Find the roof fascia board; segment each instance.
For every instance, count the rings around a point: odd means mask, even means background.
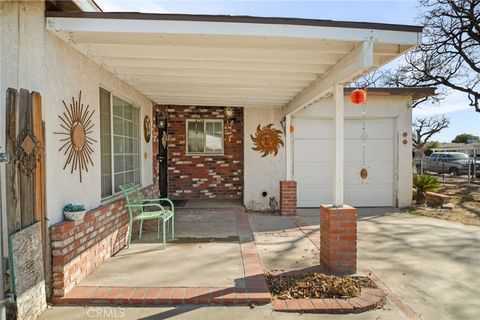
[[[232,22],[155,20],[108,19],[93,18],[47,17],[47,29],[51,31],[80,32],[150,33],[193,34],[221,35],[242,36],[263,36],[305,38],[339,41],[354,41],[358,42],[372,39],[376,42],[415,46],[421,42],[421,33],[414,32],[338,27],[279,24],[242,23]]]
[[[329,20],[277,17],[234,16],[228,15],[213,15],[191,14],[169,14],[149,13],[127,12],[104,12],[100,13],[84,12],[46,12],[46,17],[64,17],[87,18],[116,19],[147,20],[166,20],[189,21],[227,22],[271,24],[306,25],[315,26],[322,26],[337,27],[371,29],[414,32],[422,32],[423,26],[393,24],[364,22],[342,21]]]

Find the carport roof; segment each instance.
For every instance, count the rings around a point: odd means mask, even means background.
[[[100,64],[158,104],[187,105],[219,105],[267,107],[283,107],[285,113],[292,113],[330,92],[336,83],[347,84],[362,75],[383,65],[419,44],[421,40],[422,27],[391,24],[286,18],[274,18],[239,16],[130,13],[80,12],[47,12],[47,29],[84,54]]]

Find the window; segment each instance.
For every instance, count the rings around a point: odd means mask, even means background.
[[[130,183],[141,184],[140,156],[139,112],[139,110],[129,103],[113,95],[104,89],[100,89],[100,114],[101,120],[100,124],[101,138],[101,191],[102,199],[120,191],[119,186],[126,183]]]
[[[223,133],[223,120],[214,120],[192,119],[186,121],[187,139],[187,154],[195,155],[196,154],[208,154],[212,155],[216,154],[219,155],[223,154],[223,142],[224,138]]]

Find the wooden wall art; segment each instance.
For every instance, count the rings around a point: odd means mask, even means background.
[[[261,153],[263,153],[262,158],[274,152],[274,156],[277,156],[279,147],[284,145],[284,144],[281,138],[282,131],[272,128],[273,124],[268,124],[262,128],[259,124],[255,133],[255,136],[251,135],[251,138],[255,145],[252,149]]]
[[[72,174],[77,170],[79,171],[80,182],[82,182],[82,170],[88,171],[88,164],[94,165],[91,156],[94,152],[92,147],[93,143],[98,142],[89,136],[93,131],[92,129],[94,125],[92,118],[95,110],[89,110],[89,104],[85,108],[83,103],[81,103],[81,90],[77,102],[73,96],[71,102],[68,107],[66,102],[62,100],[66,110],[60,115],[58,116],[61,121],[60,126],[63,130],[62,132],[53,132],[56,134],[64,135],[65,137],[59,140],[64,144],[59,148],[59,152],[63,151],[66,158],[64,169],[70,164],[70,170]]]
[[[144,118],[144,138],[147,143],[151,142],[150,141],[151,135],[151,123],[149,118],[147,114]]]

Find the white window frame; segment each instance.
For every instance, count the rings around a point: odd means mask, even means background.
[[[192,118],[185,121],[185,154],[188,156],[224,156],[224,142],[225,138],[224,127],[224,119],[198,119]],[[203,122],[204,129],[203,134],[204,132],[204,152],[189,152],[188,149],[189,136],[188,135],[188,124],[192,122]],[[221,123],[221,127],[222,137],[221,142],[222,148],[221,146],[221,151],[217,152],[211,152],[205,151],[206,143],[205,135],[206,135],[206,123]]]
[[[111,174],[111,178],[112,194],[102,197],[102,201],[111,200],[109,199],[116,198],[121,195],[121,191],[115,192],[115,176],[114,157],[115,155],[114,150],[113,117],[113,98],[115,97],[129,104],[134,108],[138,110],[138,123],[139,157],[138,161],[139,165],[140,177],[140,183],[135,185],[140,187],[142,184],[143,163],[142,160],[142,143],[141,120],[142,116],[141,112],[141,108],[134,103],[130,100],[108,88],[109,87],[100,86],[98,90],[102,89],[110,94],[110,142]],[[101,131],[100,133],[100,139],[101,137]],[[101,148],[99,153],[101,154]],[[100,112],[100,105],[99,110]]]

